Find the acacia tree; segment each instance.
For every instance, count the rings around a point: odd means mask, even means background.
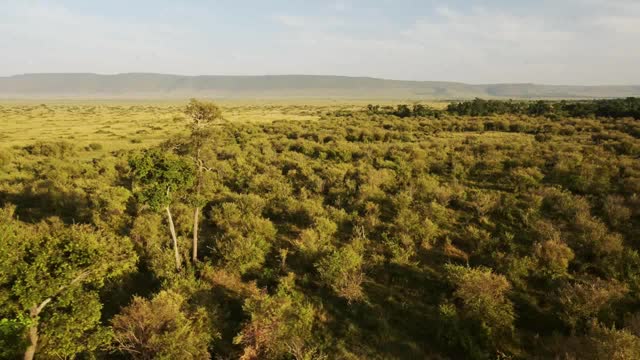
[[[181,269],[181,263],[176,232],[170,207],[176,193],[186,188],[190,187],[193,182],[193,175],[192,166],[181,158],[173,154],[165,152],[159,149],[152,149],[131,157],[129,163],[132,169],[132,173],[136,186],[138,187],[137,192],[138,199],[149,206],[156,211],[164,209],[166,213],[169,224],[177,271]]]
[[[12,218],[12,208],[0,209],[0,317],[4,318],[3,322],[21,326],[12,326],[17,335],[25,333],[27,347],[23,359],[32,359],[37,351],[42,350],[45,356],[52,357],[69,358],[80,352],[93,350],[106,341],[107,330],[100,326],[101,307],[98,290],[103,286],[106,279],[117,277],[133,269],[137,259],[130,240],[84,225],[65,226],[58,220],[52,219],[36,225],[25,224]],[[42,333],[39,325],[44,325]],[[14,354],[20,349],[14,349]]]
[[[193,149],[196,168],[194,205],[192,257],[193,263],[197,262],[198,246],[199,219],[201,209],[204,204],[201,194],[204,180],[203,178],[205,171],[211,170],[205,164],[205,160],[202,155],[204,141],[208,136],[208,129],[210,125],[222,119],[222,112],[218,106],[210,102],[203,102],[195,99],[191,99],[185,110],[185,115],[191,119],[191,145]]]

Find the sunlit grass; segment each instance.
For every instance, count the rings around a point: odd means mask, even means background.
[[[0,146],[5,147],[24,146],[37,141],[68,141],[83,149],[90,144],[101,144],[101,151],[123,150],[151,146],[187,130],[187,121],[182,113],[186,102],[170,101],[132,101],[96,100],[46,100],[10,101],[0,101]],[[394,105],[402,102],[367,100],[284,100],[228,100],[216,101],[223,109],[225,119],[231,122],[270,122],[282,120],[307,121],[316,120],[328,112],[339,110],[358,110],[370,103],[386,105]],[[445,107],[446,103],[425,102],[424,104],[437,108]]]

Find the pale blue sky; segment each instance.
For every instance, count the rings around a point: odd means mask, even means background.
[[[253,1],[171,0],[0,0],[0,76],[36,72],[93,72],[97,73],[148,72],[194,75],[201,74],[232,75],[289,74],[311,74],[369,76],[397,79],[458,81],[473,83],[528,82],[555,84],[640,84],[640,0],[458,0],[454,1],[420,0]]]

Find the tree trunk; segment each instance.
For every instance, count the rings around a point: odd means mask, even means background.
[[[37,347],[39,338],[38,331],[38,317],[43,308],[53,299],[51,298],[47,298],[38,306],[33,306],[30,310],[30,318],[32,322],[28,330],[28,338],[30,343],[25,352],[24,356],[24,360],[33,360]]]
[[[24,360],[31,360],[34,358],[38,343],[39,338],[38,331],[38,319],[39,315],[47,304],[51,302],[54,298],[70,287],[82,281],[87,276],[90,274],[90,270],[85,269],[68,284],[60,286],[60,288],[50,297],[41,302],[38,306],[34,305],[30,310],[31,325],[28,330],[28,336],[30,343],[24,354]]]
[[[35,320],[34,312],[35,308],[31,308],[31,317],[34,322],[28,330],[28,338],[30,343],[26,350],[24,354],[24,360],[33,360],[37,348],[38,338],[38,327],[37,320]]]
[[[198,261],[197,257],[198,253],[198,237],[199,217],[200,209],[199,204],[196,203],[194,213],[193,236],[193,242],[192,247],[193,251],[192,260],[194,264]],[[200,145],[198,140],[197,146],[198,148],[196,158],[197,165],[196,190],[196,198],[198,202],[199,199],[202,183],[203,163],[200,157]]]
[[[199,215],[200,209],[197,205],[194,212],[193,237],[193,261],[194,265],[198,260],[197,258],[198,252],[198,235],[199,219]]]
[[[177,237],[174,224],[170,210],[169,206],[167,206],[166,209],[167,216],[169,221],[171,236],[172,236],[173,246],[176,264],[176,268],[179,272],[181,269],[181,264],[179,252],[178,247]]]

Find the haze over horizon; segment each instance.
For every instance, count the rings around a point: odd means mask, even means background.
[[[0,3],[0,47],[4,50],[0,62],[0,76],[33,73],[147,73],[193,75],[276,75],[286,74],[331,75],[421,81],[450,81],[471,84],[528,83],[556,85],[640,85],[640,47],[633,45],[640,36],[640,2],[633,0],[580,0],[507,2],[503,0],[462,0],[443,2],[429,0],[371,1],[348,0],[299,2],[283,0],[266,3],[255,1],[158,1],[144,0],[133,3],[122,0],[103,2],[72,0],[5,0]]]
[[[250,73],[244,74],[189,74],[146,72],[131,71],[127,72],[104,73],[88,72],[36,72],[20,73],[5,75],[0,75],[0,78],[11,78],[27,76],[54,75],[67,75],[71,76],[82,75],[94,75],[108,77],[118,76],[139,75],[170,76],[190,78],[207,77],[217,78],[217,77],[240,78],[299,77],[336,78],[359,79],[366,79],[388,81],[410,82],[423,83],[439,83],[458,84],[475,86],[488,85],[535,85],[550,86],[595,87],[618,86],[622,87],[626,86],[639,87],[640,82],[625,84],[612,84],[606,83],[586,85],[584,84],[577,84],[555,83],[557,84],[530,81],[524,82],[488,82],[478,83],[461,81],[443,80],[429,80],[399,79],[362,75],[347,75],[290,73],[274,74],[254,74]]]

